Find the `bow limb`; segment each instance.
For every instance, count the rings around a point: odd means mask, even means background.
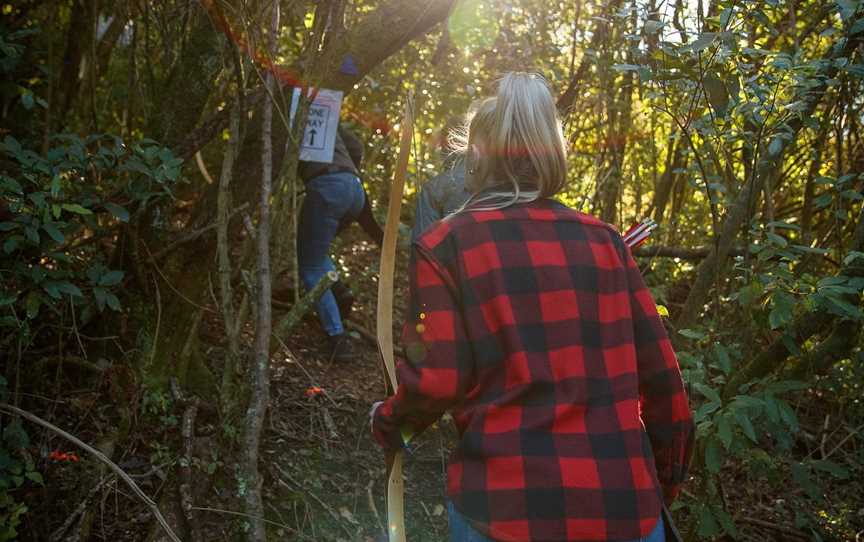
[[[394,393],[398,386],[395,368],[393,332],[393,304],[395,273],[396,249],[403,190],[406,178],[413,131],[413,94],[409,93],[402,122],[399,154],[389,195],[388,208],[381,251],[377,314],[377,334],[379,351],[385,368],[390,392]],[[387,461],[388,476],[387,495],[388,519],[388,534],[390,542],[405,542],[404,500],[404,491],[402,475],[402,450],[388,456]]]

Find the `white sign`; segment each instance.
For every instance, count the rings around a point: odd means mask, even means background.
[[[318,89],[317,95],[310,107],[304,134],[300,149],[300,160],[305,161],[331,163],[333,159],[335,140],[337,132],[343,92],[326,89]],[[295,87],[292,97],[290,116],[292,124],[297,109],[301,90]]]

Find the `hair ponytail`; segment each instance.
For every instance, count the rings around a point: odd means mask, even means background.
[[[469,183],[475,191],[502,183],[510,183],[511,190],[482,196],[483,203],[490,204],[485,208],[501,208],[512,204],[555,195],[564,188],[566,180],[566,157],[564,140],[554,101],[544,78],[538,74],[511,72],[500,79],[496,96],[486,99],[479,104],[469,122],[467,140],[464,145],[471,166]],[[530,183],[534,189],[525,191],[519,183]],[[473,210],[479,202],[477,197],[469,201]],[[471,161],[471,155],[476,149],[477,156]]]

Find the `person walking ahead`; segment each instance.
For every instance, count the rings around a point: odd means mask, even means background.
[[[386,450],[403,446],[402,434],[416,434],[424,429],[450,409],[461,439],[449,463],[447,487],[452,541],[558,542],[664,540],[661,507],[675,498],[685,478],[695,433],[679,366],[653,300],[624,241],[611,226],[550,199],[565,187],[566,165],[563,139],[553,100],[544,80],[534,74],[510,73],[500,81],[496,96],[483,102],[470,122],[467,153],[468,186],[474,195],[462,210],[433,226],[413,244],[410,272],[410,306],[403,337],[407,358],[398,365],[399,385],[396,395],[372,408],[373,435]]]
[[[332,164],[300,161],[297,172],[305,183],[306,191],[300,214],[297,245],[300,278],[307,291],[315,286],[327,272],[336,270],[330,255],[330,245],[337,234],[351,223],[356,220],[380,247],[383,237],[383,232],[372,215],[369,201],[359,177],[363,147],[358,138],[341,124],[337,133]],[[328,336],[331,360],[346,361],[353,359],[354,353],[343,325],[343,319],[350,310],[353,298],[347,286],[338,282],[315,303],[322,327]]]

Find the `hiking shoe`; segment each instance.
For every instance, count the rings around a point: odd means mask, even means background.
[[[351,312],[355,299],[351,290],[348,286],[338,280],[331,287],[331,291],[335,298],[340,315],[343,319],[347,319]]]
[[[339,363],[345,363],[353,361],[356,356],[353,345],[348,334],[344,333],[328,337],[330,348],[330,361],[335,361]]]

